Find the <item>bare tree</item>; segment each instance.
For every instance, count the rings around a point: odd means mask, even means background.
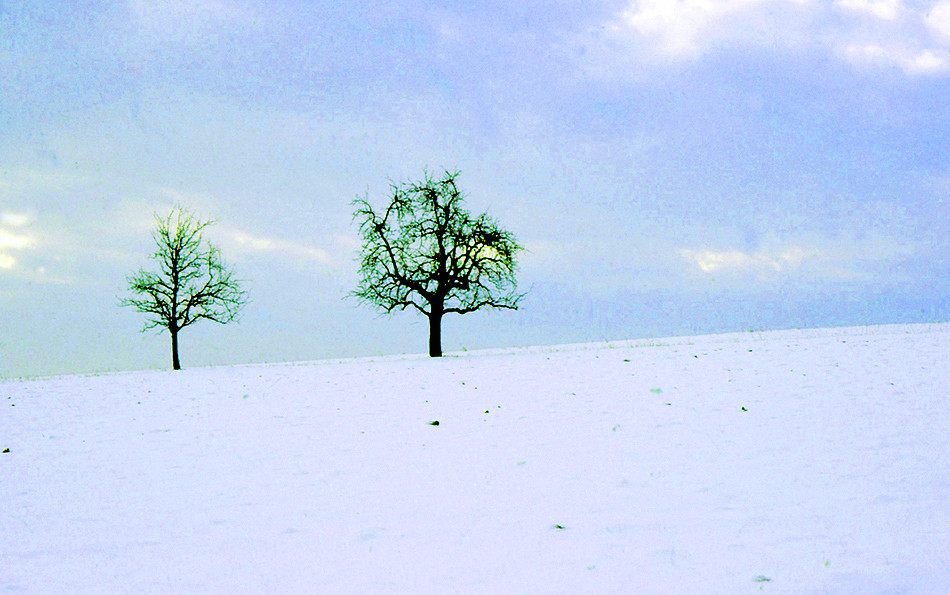
[[[133,307],[149,316],[143,331],[153,328],[166,328],[171,336],[173,370],[180,370],[178,335],[182,329],[200,320],[208,320],[222,324],[233,321],[247,301],[247,295],[229,269],[222,262],[218,249],[203,241],[202,232],[214,221],[201,221],[181,206],[176,206],[164,219],[155,214],[156,228],[152,235],[158,250],[150,257],[159,264],[157,273],[142,270],[128,278],[129,290],[137,296],[122,300],[122,305]]]
[[[516,309],[523,295],[516,292],[516,254],[522,250],[511,233],[501,229],[486,213],[474,218],[463,208],[464,197],[455,184],[458,173],[447,172],[436,181],[426,173],[422,183],[392,184],[392,199],[384,211],[378,214],[364,197],[353,202],[363,241],[359,288],[352,294],[363,302],[377,306],[387,313],[414,308],[426,316],[429,322],[429,356],[441,357],[441,319],[447,313],[465,314],[484,308]]]

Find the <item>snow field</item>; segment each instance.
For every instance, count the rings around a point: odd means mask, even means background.
[[[465,353],[436,360],[413,356],[0,382],[0,462],[0,592],[100,592],[553,593],[604,592],[671,593],[942,593],[950,590],[950,370],[950,324],[767,332]]]

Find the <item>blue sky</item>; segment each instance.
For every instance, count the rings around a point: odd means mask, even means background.
[[[426,322],[412,313],[386,318],[346,297],[356,282],[358,242],[350,203],[357,195],[384,202],[389,182],[418,178],[424,170],[457,169],[472,212],[489,211],[529,250],[521,257],[520,287],[531,290],[520,310],[445,318],[445,350],[770,328],[947,320],[950,265],[950,3],[885,0],[715,0],[567,2],[309,2],[234,0],[24,2],[3,0],[0,14],[0,376],[169,367],[168,334],[140,333],[142,315],[118,306],[128,275],[149,262],[152,216],[180,203],[217,223],[208,234],[251,291],[251,301],[237,325],[195,325],[181,334],[183,366],[292,360],[426,351]]]

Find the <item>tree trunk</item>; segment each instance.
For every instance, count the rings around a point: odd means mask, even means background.
[[[171,336],[172,342],[172,358],[173,370],[180,370],[181,368],[179,359],[178,340],[178,329],[170,329]]]
[[[428,315],[429,321],[429,353],[430,357],[442,357],[441,336],[441,323],[443,312],[441,307],[437,308],[431,305],[431,310]]]

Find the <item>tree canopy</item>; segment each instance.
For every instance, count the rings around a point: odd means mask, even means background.
[[[446,171],[438,180],[426,173],[422,181],[391,185],[392,198],[384,210],[377,212],[365,197],[354,201],[355,212],[363,242],[359,287],[353,294],[362,301],[380,308],[387,313],[412,308],[428,317],[430,324],[429,354],[434,357],[441,356],[441,317],[448,313],[465,314],[485,308],[516,309],[524,294],[517,293],[517,255],[522,249],[511,232],[504,230],[485,213],[474,218],[464,207],[464,197],[455,183],[459,173]]]
[[[150,272],[142,269],[128,278],[129,288],[134,296],[122,300],[123,305],[133,307],[148,316],[144,330],[160,327],[168,330],[171,335],[173,369],[179,370],[178,334],[180,330],[201,320],[207,320],[222,324],[233,321],[246,303],[247,295],[233,275],[233,271],[222,262],[218,249],[203,240],[203,231],[214,221],[202,221],[181,206],[177,206],[164,219],[155,214],[156,228],[152,235],[158,250],[150,258],[157,263],[158,272]]]

